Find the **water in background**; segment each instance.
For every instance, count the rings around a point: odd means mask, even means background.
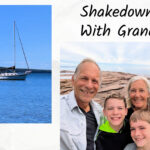
[[[25,81],[24,80],[20,81],[16,80],[0,80],[0,123],[51,123],[51,73],[30,73],[32,74],[28,75]]]

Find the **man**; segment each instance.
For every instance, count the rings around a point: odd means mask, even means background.
[[[100,69],[96,62],[90,59],[84,59],[77,67],[75,72],[72,78],[72,82],[73,88],[74,90],[67,95],[61,97],[60,105],[61,109],[60,118],[61,122],[60,127],[60,150],[94,150],[94,140],[96,137],[97,130],[100,122],[100,118],[102,115],[102,110],[101,106],[92,100],[98,91],[100,83],[100,79],[101,73]]]

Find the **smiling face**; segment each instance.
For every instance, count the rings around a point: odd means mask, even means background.
[[[82,64],[79,69],[80,69],[75,78],[75,80],[73,76],[72,81],[72,82],[74,89],[75,96],[78,104],[82,109],[82,105],[86,104],[88,105],[89,103],[97,93],[99,88],[100,82],[100,71],[97,66],[93,63],[89,62],[86,62]]]
[[[107,117],[107,121],[108,120],[110,125],[114,130],[119,131],[122,126],[123,126],[123,122],[125,117],[127,114],[127,107],[126,109],[125,104],[123,100],[122,99],[110,98],[109,98],[106,103],[105,107],[103,111],[104,111],[104,115]]]
[[[150,124],[148,122],[140,120],[138,120],[135,122],[131,121],[130,124],[131,132],[131,136],[133,140],[136,144],[138,148],[141,148],[150,149]]]
[[[129,94],[131,101],[132,105],[134,106],[135,110],[142,109],[146,109],[147,107],[147,99],[149,96],[148,89],[145,82],[142,80],[136,80],[138,81],[134,81],[131,85],[130,89]]]

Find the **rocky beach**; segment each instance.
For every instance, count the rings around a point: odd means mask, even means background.
[[[131,77],[135,76],[135,74],[126,73],[122,72],[115,72],[103,71],[102,75],[102,79],[101,86],[97,94],[94,99],[96,101],[103,106],[104,99],[111,94],[116,93],[120,93],[121,95],[126,97],[126,88],[128,81]],[[73,75],[73,71],[69,71],[63,70],[59,73],[61,74],[60,85],[60,93],[61,95],[69,93],[73,88],[72,89],[71,76]],[[148,79],[150,79],[149,77]]]

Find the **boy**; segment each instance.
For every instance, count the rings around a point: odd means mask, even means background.
[[[138,110],[136,111],[132,114],[130,118],[130,122],[131,136],[134,142],[135,143],[129,144],[128,144],[124,150],[149,150],[150,148],[150,112],[145,110]]]
[[[127,120],[125,120],[125,116],[127,115],[127,106],[125,98],[118,95],[114,94],[108,97],[107,97],[104,103],[104,107],[103,111],[104,115],[106,118],[103,124],[100,125],[98,134],[96,142],[96,150],[108,150],[112,149],[117,150],[123,150],[124,148],[127,144],[132,142],[132,140],[130,136],[130,129],[129,124]]]

